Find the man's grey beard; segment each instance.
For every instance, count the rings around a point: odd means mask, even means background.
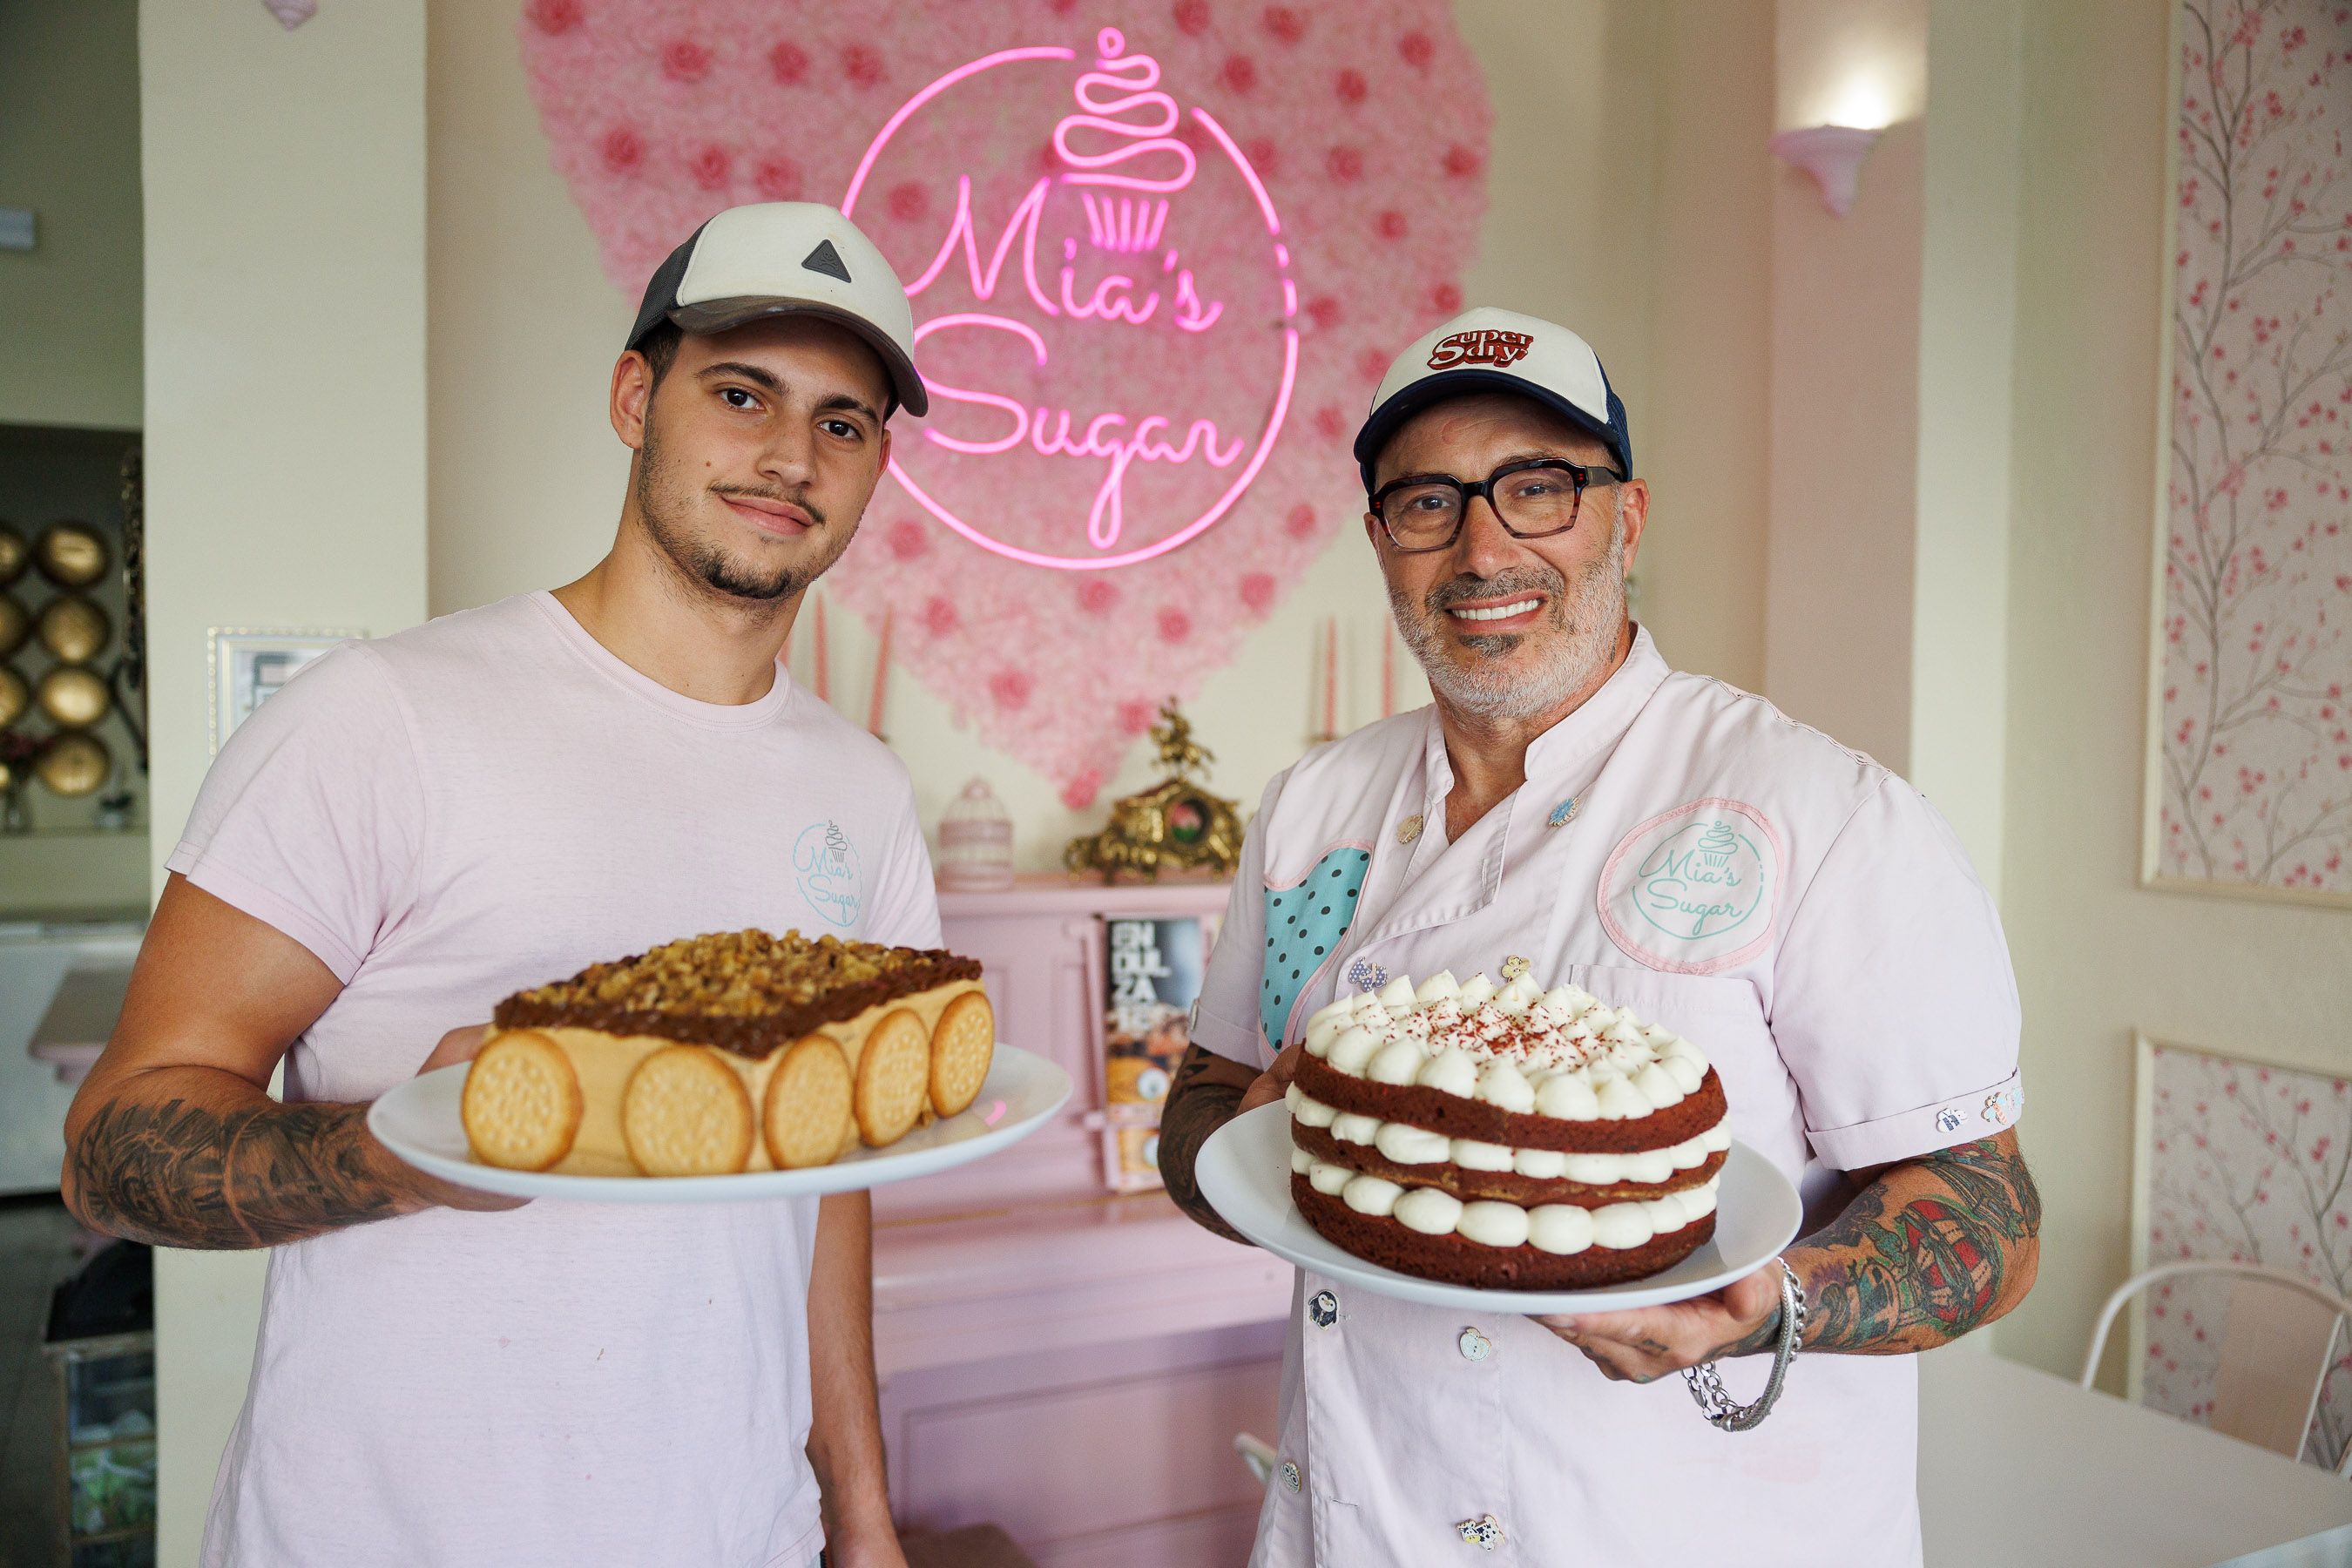
[[[833,564],[847,543],[846,536],[833,537],[831,552],[813,564],[779,568],[772,575],[756,575],[707,541],[693,538],[669,512],[667,493],[690,493],[690,481],[676,481],[661,459],[649,422],[640,456],[636,490],[639,512],[654,542],[686,577],[728,597],[761,603],[781,601],[799,595]],[[787,500],[803,508],[818,526],[825,523],[825,515],[807,500],[736,486],[730,493],[755,494],[772,500]]]
[[[1454,578],[1431,590],[1418,605],[1394,587],[1389,594],[1401,637],[1421,664],[1437,698],[1466,716],[1496,721],[1526,720],[1550,712],[1597,679],[1613,658],[1626,611],[1622,518],[1612,519],[1609,546],[1571,587],[1561,572],[1548,566],[1517,567],[1484,579]],[[1452,605],[1473,599],[1501,600],[1517,593],[1549,593],[1544,626],[1532,632],[1464,637],[1461,640],[1475,656],[1505,656],[1528,638],[1556,627],[1556,635],[1545,637],[1549,655],[1539,668],[1507,674],[1483,657],[1466,666],[1455,662],[1447,645],[1445,610]]]

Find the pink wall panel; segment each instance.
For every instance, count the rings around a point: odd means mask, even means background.
[[[893,1377],[882,1395],[894,1496],[901,1521],[938,1530],[986,1521],[999,1523],[1040,1563],[1202,1563],[1244,1556],[1261,1490],[1230,1445],[1235,1433],[1273,1434],[1283,1325],[1270,1323],[1070,1349],[1055,1349]],[[1213,1556],[1198,1554],[1203,1542],[1219,1543]]]
[[[1161,1193],[1114,1196],[1103,1180],[1101,1135],[1089,1124],[1102,1100],[1090,978],[1102,961],[1100,915],[1221,914],[1227,889],[1199,882],[1108,889],[1051,877],[1002,893],[942,895],[945,942],[981,960],[1004,1041],[1051,1057],[1071,1073],[1076,1090],[1057,1121],[1003,1155],[939,1177],[877,1192],[876,1348],[894,1505],[903,1526],[935,1530],[993,1521],[1045,1568],[1195,1568],[1244,1559],[1262,1493],[1231,1445],[1239,1431],[1272,1438],[1291,1269],[1265,1253],[1225,1241],[1190,1223]]]
[[[1255,1499],[1245,1504],[1053,1542],[1032,1552],[1039,1568],[1213,1568],[1245,1563],[1252,1547],[1259,1505]]]

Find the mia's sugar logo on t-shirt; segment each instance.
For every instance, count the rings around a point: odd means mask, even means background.
[[[804,827],[793,846],[793,861],[803,897],[816,913],[833,924],[846,929],[855,923],[862,909],[862,888],[857,853],[847,836],[835,822],[828,820]]]
[[[1602,870],[1598,903],[1604,925],[1619,946],[1652,967],[1680,973],[1712,973],[1743,962],[1760,951],[1769,933],[1780,871],[1779,836],[1763,814],[1745,802],[1710,799],[1694,802],[1640,824],[1619,843]]]

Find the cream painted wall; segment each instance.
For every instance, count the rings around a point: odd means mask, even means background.
[[[0,0],[0,205],[34,209],[38,243],[32,252],[0,251],[0,423],[131,428],[141,423],[141,323],[140,121],[134,89],[138,69],[138,0]]]
[[[1917,481],[1924,160],[1924,128],[1916,117],[1888,128],[1864,172],[1860,199],[1843,219],[1826,211],[1811,176],[1778,165],[1772,184],[1769,412],[1770,468],[1763,692],[1789,714],[1904,773],[1909,765],[1910,679]],[[1819,55],[1843,47],[1855,23],[1856,5],[1789,0],[1776,14],[1777,117],[1817,91]],[[1876,13],[1881,47],[1927,54],[1927,0],[1890,0]]]
[[[2342,1072],[2352,1069],[2352,918],[2340,911],[2145,890],[2137,883],[2155,516],[2161,294],[2172,211],[2162,161],[2168,138],[2167,5],[2115,5],[2106,0],[2044,0],[2026,9],[2024,165],[2020,229],[2004,911],[2023,990],[2028,1110],[2021,1131],[2046,1201],[2040,1283],[1999,1336],[2004,1352],[2059,1371],[2077,1366],[2097,1302],[2128,1268],[2133,1086],[2132,1032]]]
[[[1645,605],[1668,648],[1689,666],[1752,682],[1757,675],[1757,505],[1722,468],[1725,449],[1755,460],[1761,333],[1738,251],[1706,252],[1696,225],[1675,230],[1688,254],[1663,273],[1654,267],[1653,212],[1662,190],[1708,202],[1733,182],[1718,163],[1760,134],[1759,66],[1702,5],[1676,33],[1691,57],[1674,77],[1675,98],[1697,118],[1720,80],[1745,118],[1676,129],[1671,171],[1654,167],[1664,11],[1640,0],[1487,0],[1460,7],[1459,25],[1485,68],[1496,118],[1488,218],[1466,293],[1569,322],[1597,346],[1630,407],[1637,454],[1660,491],[1656,546],[1641,563]],[[436,614],[565,580],[592,563],[610,542],[626,462],[604,417],[604,387],[632,309],[601,277],[587,228],[551,166],[518,58],[516,0],[430,0],[431,603]],[[1316,563],[1278,611],[1207,684],[1192,712],[1217,757],[1216,786],[1253,806],[1266,778],[1299,754],[1309,723],[1309,651],[1325,616],[1342,617],[1346,727],[1376,718],[1382,593],[1367,547],[1350,532]],[[893,741],[912,769],[927,824],[973,772],[988,774],[1013,814],[1024,864],[1055,865],[1062,843],[1101,819],[1065,809],[1045,780],[1013,757],[981,751],[929,693],[901,678],[889,694]],[[1653,324],[1669,297],[1687,312],[1664,337],[1687,366],[1706,357],[1703,322],[1721,321],[1736,348],[1722,383],[1685,404],[1692,437],[1675,441],[1653,433]],[[833,616],[835,692],[850,707],[863,702],[874,650],[863,626]],[[1138,746],[1108,793],[1148,783],[1151,759]],[[1426,693],[1400,650],[1400,700],[1417,703]],[[1725,196],[1759,226],[1757,197]],[[1719,281],[1733,293],[1728,307],[1710,295]]]
[[[1926,47],[1927,0],[1777,0],[1773,9],[1783,47],[1779,58],[1780,89],[1775,130],[1829,124],[1876,129],[1919,117],[1927,108],[1930,70]]]
[[[145,253],[145,405],[155,881],[209,763],[208,628],[218,626],[352,627],[387,634],[425,615],[424,0],[329,5],[299,32],[284,32],[260,5],[212,6],[145,0],[140,11]],[[243,1399],[264,1255],[163,1252],[156,1258],[161,1455],[161,1561],[176,1568],[193,1562],[218,1453]]]
[[[1756,691],[1764,682],[1764,602],[1770,469],[1768,433],[1774,167],[1766,151],[1774,109],[1774,16],[1770,5],[1679,3],[1661,7],[1653,120],[1655,188],[1647,248],[1652,314],[1643,416],[1634,426],[1636,465],[1653,485],[1652,510],[1640,560],[1641,611],[1674,662]]]

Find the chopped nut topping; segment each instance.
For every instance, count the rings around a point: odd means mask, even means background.
[[[779,938],[755,929],[740,932],[711,934],[669,942],[632,959],[592,966],[574,978],[524,992],[520,1000],[557,1006],[591,1000],[636,1012],[679,1013],[719,1017],[749,1017],[773,1010],[783,1003],[805,1005],[822,992],[934,968],[943,954],[840,939],[829,934],[812,941],[793,931]]]

